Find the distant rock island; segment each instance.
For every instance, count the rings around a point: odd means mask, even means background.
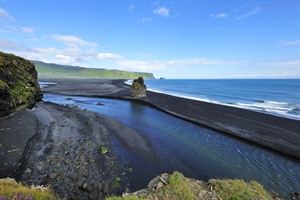
[[[154,75],[152,73],[138,72],[131,72],[127,71],[110,69],[96,68],[86,68],[77,66],[63,65],[55,64],[51,63],[47,63],[40,61],[31,61],[35,64],[36,68],[36,69],[40,76],[46,77],[57,76],[64,76],[85,77],[97,77],[106,78],[127,79],[133,79],[141,76],[145,78],[143,79],[155,79]]]
[[[37,79],[38,77],[37,72],[33,63],[20,57],[16,56],[12,54],[8,54],[0,52],[0,105],[0,116],[4,116],[16,110],[23,108],[29,107],[33,107],[36,101],[42,100],[42,93],[38,84]]]

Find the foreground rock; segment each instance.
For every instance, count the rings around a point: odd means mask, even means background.
[[[130,88],[130,92],[132,97],[140,98],[142,97],[146,97],[146,84],[145,86],[143,77],[139,77],[138,79],[134,79],[134,80]]]
[[[40,89],[39,85],[37,81],[37,72],[35,68],[34,64],[29,61],[17,56],[0,52],[0,116],[4,116],[9,114],[13,112],[18,109],[29,107],[33,107],[36,101],[42,100],[42,93]]]

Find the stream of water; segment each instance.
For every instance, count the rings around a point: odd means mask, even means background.
[[[73,100],[66,100],[71,96],[67,96],[48,94],[44,94],[44,100],[60,104],[64,104],[74,105],[99,113],[106,115],[120,121],[150,140],[157,157],[156,159],[150,158],[130,151],[122,146],[117,139],[113,139],[113,147],[122,161],[126,162],[133,171],[130,176],[130,182],[132,190],[140,189],[146,187],[149,181],[160,173],[178,171],[182,172],[185,176],[205,180],[213,178],[241,178],[248,181],[255,180],[259,182],[267,189],[286,196],[291,192],[300,191],[300,164],[299,160],[294,160],[252,144],[228,136],[217,132],[185,121],[174,117],[147,106],[141,105],[133,102],[101,98],[79,97],[72,96]],[[104,105],[97,105],[99,103]]]

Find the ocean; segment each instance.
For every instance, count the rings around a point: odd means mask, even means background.
[[[253,110],[292,119],[300,120],[300,79],[230,79],[232,80],[225,79],[221,80],[215,79],[210,80],[172,79],[160,79],[156,80],[145,80],[147,90],[157,92],[168,94],[176,96],[219,104]]]

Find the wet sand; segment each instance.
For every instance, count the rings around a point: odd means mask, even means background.
[[[137,99],[130,97],[129,85],[123,84],[125,80],[99,79],[86,79],[82,80],[70,79],[45,79],[39,81],[48,81],[57,82],[58,84],[43,88],[43,92],[67,95],[89,96],[114,98],[134,101],[149,105],[168,113],[181,118],[219,131],[263,146],[298,159],[300,159],[300,121],[271,115],[244,109],[193,100],[147,91],[147,98]]]

